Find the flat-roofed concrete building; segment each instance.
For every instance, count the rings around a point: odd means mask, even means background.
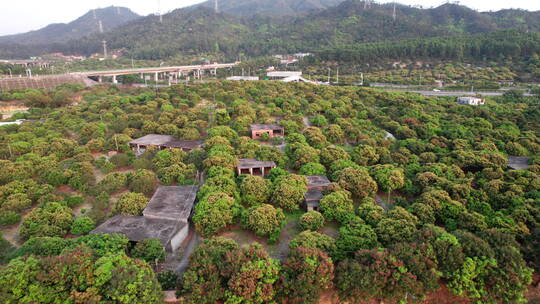
[[[160,186],[157,190],[144,210],[143,215],[148,218],[154,218],[176,220],[188,222],[196,198],[197,186]]]
[[[515,170],[526,170],[530,167],[529,162],[529,157],[515,156],[509,156],[508,158],[508,162],[507,164],[508,168]]]
[[[319,175],[314,176],[306,176],[308,183],[308,192],[304,195],[306,211],[310,211],[314,210],[318,211],[319,209],[320,200],[323,198],[323,192],[330,184],[329,179],[325,176]]]
[[[476,97],[466,96],[468,97],[459,97],[457,98],[457,102],[461,104],[475,106],[484,105],[484,99]]]
[[[229,76],[231,77],[227,77],[226,80],[233,81],[258,81],[259,79],[259,77],[257,76]]]
[[[252,124],[251,126],[250,124],[251,135],[252,139],[259,139],[264,134],[268,134],[270,138],[271,138],[275,136],[284,136],[284,129],[282,126],[275,124]]]
[[[316,189],[323,190],[330,185],[331,182],[329,180],[326,176],[322,175],[315,175],[311,176],[306,176],[306,178],[308,182],[308,189]]]
[[[125,235],[130,241],[137,242],[144,239],[153,238],[159,239],[164,248],[169,251],[174,251],[178,249],[189,233],[189,220],[196,198],[197,186],[160,186],[146,207],[143,211],[143,216],[126,216],[118,215],[110,218],[91,232],[92,234],[99,233],[116,234],[116,233]]]
[[[264,176],[270,173],[271,169],[275,168],[276,166],[275,162],[271,161],[261,161],[254,159],[239,159],[237,167],[237,171],[238,175],[246,174],[251,175]]]
[[[165,219],[149,218],[142,216],[128,216],[116,215],[105,222],[91,232],[91,234],[101,233],[110,234],[121,234],[133,242],[138,242],[145,239],[158,239],[167,251],[174,251],[178,249],[183,241],[187,236],[189,232],[189,224],[185,222]]]
[[[129,145],[137,155],[141,154],[149,147],[154,147],[160,150],[169,149],[181,149],[186,152],[188,152],[194,149],[202,147],[204,142],[195,140],[176,140],[173,136],[167,135],[150,134],[134,140],[133,140],[128,143]]]

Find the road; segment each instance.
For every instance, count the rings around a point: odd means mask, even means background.
[[[424,96],[435,96],[439,97],[450,96],[473,96],[477,95],[486,96],[501,96],[505,93],[501,91],[480,91],[476,92],[464,91],[443,91],[423,90],[419,90],[403,88],[378,88],[386,91],[407,92],[416,93],[420,94]],[[524,93],[524,96],[532,96],[532,94],[528,93]]]

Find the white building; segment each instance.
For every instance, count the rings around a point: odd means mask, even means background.
[[[458,97],[457,100],[458,103],[466,105],[470,105],[475,106],[484,105],[485,102],[484,99],[476,97],[466,96],[468,97]]]
[[[230,76],[232,77],[227,77],[226,80],[233,81],[258,81],[259,79],[259,77],[255,76]]]

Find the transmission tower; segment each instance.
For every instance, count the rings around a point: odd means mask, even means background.
[[[214,3],[214,7],[216,15],[218,12],[219,14],[219,5],[218,0],[215,0]]]
[[[103,27],[102,21],[100,20],[99,19],[98,24],[99,32],[102,33],[104,32]]]
[[[161,11],[161,0],[156,1],[158,2],[158,11],[159,19],[160,23],[163,23],[163,17]]]
[[[104,58],[107,58],[108,55],[107,50],[107,41],[104,40],[102,41],[103,47]]]
[[[93,9],[92,12],[93,12],[93,16],[94,20],[97,20],[97,17],[95,9]]]
[[[396,3],[394,3],[393,6],[393,19],[395,23],[396,20]]]

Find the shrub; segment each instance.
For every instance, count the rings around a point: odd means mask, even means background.
[[[168,270],[158,273],[157,274],[157,279],[161,286],[164,291],[170,290],[174,290],[176,288],[179,276],[172,270]]]
[[[130,176],[129,181],[129,187],[130,191],[140,193],[147,194],[151,194],[155,188],[157,183],[156,179],[156,175],[151,171],[144,169],[139,169],[134,174]]]
[[[97,193],[105,192],[111,194],[117,191],[126,186],[127,182],[127,177],[125,173],[117,172],[118,173],[113,173],[109,174],[102,180],[98,183],[95,189],[96,189]]]
[[[260,236],[269,237],[269,241],[273,242],[277,241],[279,234],[284,223],[285,217],[282,210],[271,205],[264,204],[259,206],[253,207],[247,210],[243,216],[242,221],[242,226],[253,231]]]
[[[69,230],[73,222],[73,212],[70,208],[60,203],[54,202],[50,202],[41,207],[33,209],[23,220],[20,232],[21,237],[28,239],[33,236],[54,236],[63,237]]]
[[[109,161],[117,167],[124,167],[129,165],[130,164],[130,160],[128,155],[124,153],[119,153],[117,154],[112,156]]]
[[[14,224],[20,221],[21,219],[21,215],[13,211],[3,211],[1,212],[0,213],[0,226],[6,226]]]
[[[322,214],[317,211],[309,211],[301,216],[300,218],[300,222],[299,224],[302,230],[311,230],[315,231],[323,227],[324,223],[324,218]]]
[[[348,191],[336,191],[325,196],[321,199],[320,204],[320,209],[322,213],[329,221],[334,220],[344,223],[350,215],[354,215],[354,209],[353,202]]]
[[[87,217],[83,217],[79,218],[76,218],[73,222],[73,223],[71,227],[71,234],[78,235],[86,234],[87,233],[91,231],[95,228],[95,223],[91,218]]]
[[[119,214],[126,215],[140,215],[146,207],[148,200],[144,195],[139,193],[128,192],[123,194],[116,203],[114,207],[114,212]]]
[[[322,164],[316,163],[307,163],[300,168],[299,174],[302,175],[326,175],[326,169]]]
[[[78,196],[69,196],[64,200],[67,206],[71,208],[78,206],[84,202],[86,200],[82,197]]]
[[[141,259],[149,263],[153,263],[156,261],[163,261],[165,257],[165,252],[163,246],[158,239],[145,239],[138,242],[135,246],[131,252],[132,257]]]

